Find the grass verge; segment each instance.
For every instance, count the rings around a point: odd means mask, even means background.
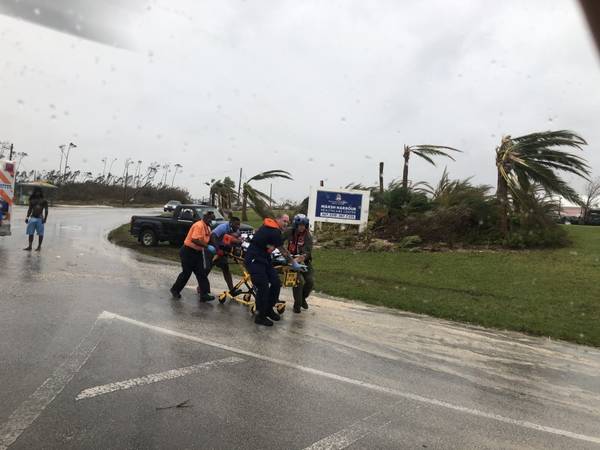
[[[600,347],[600,227],[568,226],[568,233],[574,244],[566,249],[529,251],[414,253],[376,253],[347,250],[316,250],[314,263],[317,289],[327,294],[488,327],[520,331]],[[128,224],[111,231],[108,238],[114,243],[153,256],[178,261],[178,248],[164,245],[148,249],[143,247],[128,234]]]

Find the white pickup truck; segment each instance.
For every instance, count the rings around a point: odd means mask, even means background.
[[[10,226],[12,217],[12,210],[14,199],[15,177],[15,165],[14,161],[0,159],[0,236],[10,236],[11,232]]]

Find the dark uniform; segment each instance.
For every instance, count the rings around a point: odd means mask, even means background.
[[[257,314],[255,322],[264,324],[265,318],[269,317],[273,319],[276,314],[273,309],[278,300],[281,287],[281,283],[278,275],[271,262],[271,254],[272,250],[283,245],[283,240],[281,231],[277,222],[272,219],[265,219],[262,226],[257,230],[253,237],[245,256],[245,265],[251,277],[252,282],[256,290],[256,306]]]
[[[306,301],[312,291],[314,284],[314,272],[312,264],[312,253],[313,243],[312,236],[308,228],[301,233],[295,228],[291,228],[284,233],[284,240],[288,242],[287,248],[292,256],[301,255],[305,255],[304,263],[306,266],[306,271],[298,274],[299,278],[299,285],[293,288],[294,304],[294,312],[300,312],[300,307],[308,310],[308,305]]]

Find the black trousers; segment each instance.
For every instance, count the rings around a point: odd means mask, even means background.
[[[277,273],[269,261],[263,261],[259,259],[246,259],[246,267],[251,277],[252,283],[256,290],[256,307],[258,314],[264,316],[267,312],[273,308],[278,301],[281,287],[281,282]]]
[[[210,270],[210,261],[206,251],[197,251],[184,245],[180,250],[180,255],[182,270],[172,288],[176,292],[181,292],[186,285],[193,272],[196,277],[202,295],[210,293],[210,284],[208,278],[208,273]]]

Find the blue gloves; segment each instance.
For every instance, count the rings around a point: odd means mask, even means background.
[[[293,261],[291,265],[292,270],[296,271],[300,271],[304,272],[307,271],[307,266],[303,264],[298,263],[297,261]]]
[[[209,252],[214,255],[215,254],[217,253],[217,249],[212,245],[208,245],[206,248],[208,251]]]

